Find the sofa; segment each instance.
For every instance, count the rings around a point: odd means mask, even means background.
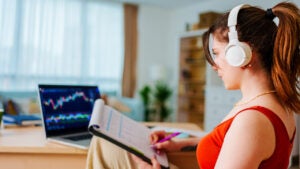
[[[37,92],[31,91],[27,91],[29,92],[0,92],[0,100],[3,105],[7,106],[8,101],[9,102],[13,103],[15,107],[15,111],[18,113],[27,114],[37,114],[41,113],[39,104],[38,100],[38,96]],[[141,100],[137,98],[129,98],[125,97],[117,96],[113,94],[102,94],[107,96],[108,100],[108,104],[131,119],[138,121],[143,121],[144,119],[144,111],[143,104]]]

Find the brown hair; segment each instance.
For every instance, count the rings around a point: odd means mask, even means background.
[[[266,72],[270,74],[274,86],[281,101],[289,111],[292,111],[296,113],[300,113],[300,85],[299,81],[300,79],[299,75],[300,71],[300,55],[299,51],[300,35],[300,10],[295,4],[288,2],[281,2],[272,8],[273,13],[279,20],[278,28],[265,10],[253,6],[244,8],[239,11],[237,22],[237,29],[239,41],[248,43],[254,52],[256,52]],[[208,62],[212,65],[216,66],[209,50],[209,35],[212,34],[219,40],[223,42],[228,42],[228,32],[227,21],[229,13],[226,13],[218,19],[203,35],[203,42],[205,55]]]

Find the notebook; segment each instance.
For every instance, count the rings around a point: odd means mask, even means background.
[[[88,149],[91,139],[92,135],[88,131],[88,127],[92,112],[94,103],[96,99],[100,98],[100,94],[99,90],[97,86],[69,85],[55,85],[39,84],[38,89],[39,101],[42,113],[42,122],[45,134],[47,140],[54,142],[76,147],[84,149]]]
[[[160,164],[162,169],[168,169],[169,167],[168,159],[166,153],[164,152],[157,153],[150,141],[151,130],[143,124],[133,120],[111,107],[104,104],[104,101],[101,99],[97,99],[95,103],[89,125],[89,131],[94,135],[104,139],[134,154],[142,159],[147,162],[151,164],[151,159],[155,156]]]

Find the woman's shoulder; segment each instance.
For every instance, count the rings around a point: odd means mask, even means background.
[[[284,126],[284,122],[282,121],[280,116],[270,109],[265,107],[257,106],[251,106],[253,107],[248,107],[239,111],[234,117],[230,129],[235,128],[242,131],[246,132],[248,134],[252,134],[254,138],[255,137],[261,137],[261,136],[267,139],[275,139],[274,127],[274,123],[282,125],[283,128]]]
[[[249,107],[244,107],[238,108],[236,107],[230,111],[230,113],[223,119],[222,123],[229,121],[230,121],[230,126],[233,121],[237,122],[236,121],[238,120],[239,122],[244,119],[246,123],[249,122],[253,123],[254,122],[258,123],[259,122],[263,122],[257,120],[262,120],[261,118],[265,116],[263,115],[267,113],[270,114],[275,114],[272,110],[261,106],[251,106]],[[267,120],[267,118],[262,118],[265,120]],[[266,122],[268,121],[263,121]]]
[[[236,114],[234,118],[233,123],[241,123],[245,125],[249,124],[250,125],[254,125],[253,127],[249,128],[255,130],[260,129],[260,131],[265,131],[271,128],[274,134],[274,130],[280,130],[287,133],[289,138],[292,138],[295,128],[295,124],[294,117],[293,113],[290,113],[286,112],[284,108],[280,107],[272,107],[254,106],[250,106],[252,107],[248,107],[241,110]]]
[[[242,165],[249,161],[253,161],[253,167],[257,167],[260,163],[262,161],[267,158],[271,156],[275,148],[275,135],[274,130],[272,124],[268,118],[260,113],[257,113],[257,110],[251,109],[247,109],[249,110],[245,110],[241,113],[236,114],[233,118],[232,122],[225,136],[224,141],[222,147],[221,159],[225,160],[225,162],[229,155],[231,159],[238,159]],[[243,154],[243,157],[240,155]]]
[[[274,112],[266,108],[257,106],[252,107],[246,108],[238,112],[234,117],[232,122],[231,127],[237,127],[240,129],[245,129],[248,131],[252,131],[250,130],[256,131],[257,134],[263,134],[265,133],[260,133],[258,132],[267,131],[265,132],[273,131],[273,126],[271,120],[270,122],[270,117],[266,115],[266,111],[269,114],[274,114],[270,116],[277,116]]]

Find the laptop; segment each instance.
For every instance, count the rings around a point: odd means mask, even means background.
[[[96,99],[100,98],[100,94],[99,90],[97,86],[79,85],[60,85],[38,84],[38,90],[39,100],[42,113],[42,122],[45,134],[47,140],[54,142],[79,148],[84,149],[88,149],[92,136],[88,131],[89,120],[90,120],[94,102]]]

